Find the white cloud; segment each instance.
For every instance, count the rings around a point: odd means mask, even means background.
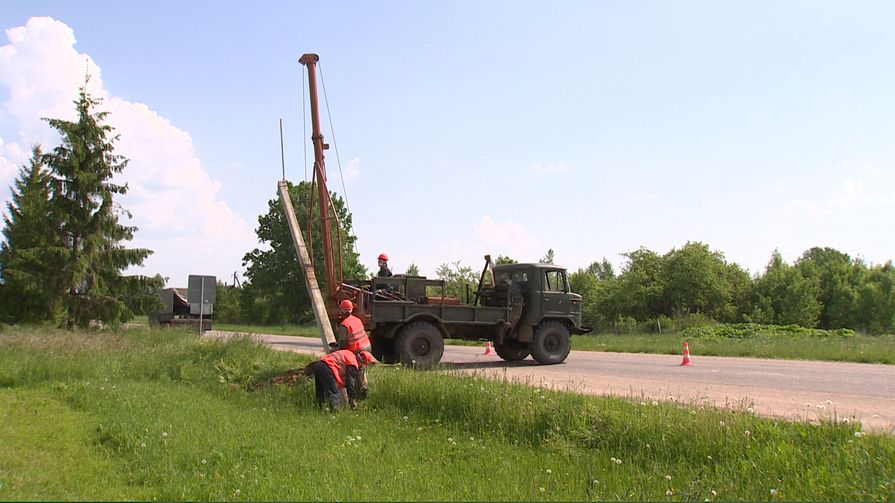
[[[476,234],[486,249],[491,250],[497,255],[507,255],[515,259],[524,261],[533,256],[535,252],[536,239],[522,224],[512,221],[495,222],[490,216],[485,215],[475,227]]]
[[[346,183],[357,178],[360,174],[360,158],[355,158],[350,160],[347,164],[346,168],[343,173],[344,179]]]
[[[542,173],[563,173],[568,172],[568,168],[565,164],[547,165],[537,164],[529,167],[529,172]]]
[[[779,213],[784,216],[799,214],[811,216],[827,215],[838,212],[859,209],[881,209],[895,204],[895,197],[883,193],[876,189],[867,189],[868,185],[872,187],[884,187],[886,183],[880,183],[885,171],[879,172],[880,176],[872,175],[873,180],[865,184],[864,180],[853,178],[846,178],[841,184],[839,188],[825,198],[819,200],[795,199],[786,204]]]
[[[115,151],[131,160],[116,182],[129,184],[129,192],[118,201],[133,213],[134,219],[126,224],[140,227],[131,246],[146,247],[155,250],[140,272],[170,276],[172,285],[185,286],[187,274],[214,274],[225,279],[241,266],[241,256],[256,245],[256,239],[250,226],[217,197],[221,184],[212,179],[197,156],[190,135],[142,103],[133,103],[113,95],[103,86],[100,69],[89,56],[75,51],[75,33],[65,24],[48,17],[30,18],[26,25],[6,30],[9,44],[0,47],[0,90],[8,90],[8,99],[0,105],[0,198],[9,199],[8,189],[15,174],[15,166],[25,163],[31,144],[40,143],[47,149],[57,143],[58,138],[41,117],[73,119],[75,111],[72,103],[89,72],[88,93],[103,100],[99,108],[109,112],[106,121],[121,136]]]

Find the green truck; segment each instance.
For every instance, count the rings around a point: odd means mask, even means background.
[[[506,361],[520,361],[531,355],[540,364],[556,364],[564,361],[571,350],[570,335],[588,333],[592,329],[581,325],[582,297],[570,291],[566,269],[555,265],[536,263],[493,265],[486,255],[486,265],[476,289],[469,292],[466,304],[444,295],[444,281],[415,276],[377,277],[370,281],[343,286],[355,293],[356,313],[364,322],[370,336],[374,355],[379,361],[419,366],[432,366],[442,359],[445,339],[484,340],[493,341],[495,352]]]

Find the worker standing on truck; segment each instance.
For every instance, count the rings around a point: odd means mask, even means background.
[[[339,349],[346,349],[355,353],[359,351],[369,352],[372,350],[370,341],[368,336],[364,329],[363,322],[357,317],[352,314],[354,306],[350,300],[346,299],[340,302],[341,320],[338,327],[337,342]],[[365,399],[368,393],[368,388],[365,367],[361,367],[358,371],[358,398]]]
[[[341,349],[326,355],[306,368],[306,374],[313,374],[315,382],[316,401],[318,408],[322,409],[325,401],[329,402],[330,409],[334,411],[342,407],[342,389],[346,390],[349,407],[356,408],[356,398],[355,394],[358,370],[373,362],[373,355],[366,351],[352,352],[346,349]]]
[[[376,277],[382,277],[387,278],[394,276],[388,265],[388,257],[385,253],[381,253],[378,257],[378,262],[379,270]],[[394,292],[394,287],[388,284],[381,283],[373,285],[373,289],[377,291],[383,291],[390,296]]]
[[[378,261],[379,271],[377,275],[379,277],[392,277],[393,273],[391,271],[388,267],[388,257],[385,253],[381,253],[378,257]]]

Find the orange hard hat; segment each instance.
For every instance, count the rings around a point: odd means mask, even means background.
[[[387,255],[385,253],[381,253],[378,257],[378,260],[382,260],[387,261],[389,260]]]
[[[339,306],[341,310],[351,312],[349,311],[353,311],[354,307],[353,303],[350,300],[346,299],[340,302]]]

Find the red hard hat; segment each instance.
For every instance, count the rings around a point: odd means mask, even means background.
[[[354,306],[352,302],[350,300],[346,299],[340,302],[339,306],[341,310],[349,312],[353,310]]]
[[[385,253],[381,253],[378,257],[378,260],[382,260],[387,261],[389,260],[387,255]]]

